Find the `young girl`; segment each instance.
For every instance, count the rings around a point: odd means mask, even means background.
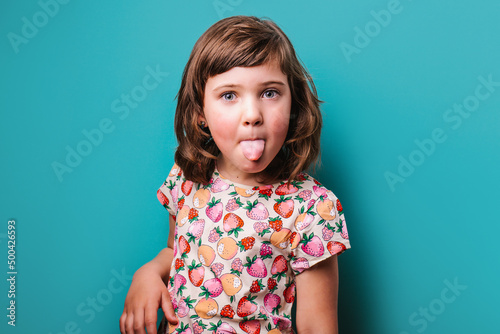
[[[253,17],[237,16],[219,21],[207,30],[196,43],[185,68],[179,93],[175,119],[175,129],[179,145],[175,155],[175,164],[157,194],[160,201],[170,214],[170,230],[167,247],[135,273],[120,321],[121,333],[156,333],[156,312],[160,306],[165,314],[158,333],[293,333],[292,316],[298,333],[337,333],[337,302],[338,282],[337,255],[350,247],[341,204],[335,195],[303,171],[318,157],[322,120],[315,88],[306,70],[302,67],[288,38],[274,22]],[[297,314],[292,315],[292,305],[295,301]]]

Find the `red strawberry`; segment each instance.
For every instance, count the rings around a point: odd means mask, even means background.
[[[247,320],[239,323],[240,328],[245,332],[249,334],[259,334],[261,329],[261,325],[259,320]]]
[[[178,258],[175,261],[175,269],[178,273],[180,271],[179,269],[184,267],[184,261],[182,259]]]
[[[203,282],[205,269],[202,265],[201,263],[196,264],[195,260],[193,260],[192,264],[187,266],[189,270],[188,273],[189,278],[193,285],[197,287],[201,286],[202,282]]]
[[[343,244],[339,242],[335,241],[331,241],[327,244],[327,248],[330,253],[330,254],[334,255],[337,254],[341,254],[342,252],[346,250],[346,246]]]
[[[188,242],[185,238],[185,237],[181,235],[179,238],[178,242],[179,244],[179,249],[183,257],[187,256],[185,255],[190,252],[190,246]]]
[[[256,293],[260,291],[265,287],[262,283],[262,279],[258,279],[253,281],[249,292]]]
[[[336,202],[337,211],[340,213],[343,209],[341,204],[338,198]]]
[[[298,191],[300,187],[301,182],[292,181],[291,183],[286,183],[282,184],[276,189],[275,193],[280,196],[292,194]]]
[[[271,196],[273,192],[272,189],[260,189],[259,191],[259,195],[257,195],[261,198],[266,198],[264,199],[268,200],[270,196]]]
[[[284,218],[288,218],[292,215],[294,208],[294,203],[291,197],[284,198],[284,196],[282,196],[274,201],[278,202],[274,204],[274,209],[276,213],[277,213]]]
[[[163,206],[165,206],[169,204],[169,200],[168,199],[160,189],[158,189],[157,192],[157,197],[160,202]]]
[[[220,314],[223,318],[224,317],[232,319],[233,318],[235,313],[232,307],[228,304],[229,305],[225,305],[221,310]]]
[[[236,244],[240,247],[241,252],[242,251],[247,250],[253,248],[255,242],[255,238],[253,237],[246,237]]]
[[[277,232],[279,232],[282,228],[283,223],[282,222],[281,218],[278,216],[279,217],[269,218],[269,225]]]
[[[244,221],[237,215],[233,213],[229,213],[224,216],[223,223],[223,229],[230,235],[234,233],[235,237],[238,237],[238,233],[242,231],[242,228],[244,224]]]
[[[269,277],[267,282],[268,288],[271,292],[275,290],[277,287],[277,283],[276,279],[275,279],[271,277]]]
[[[183,193],[187,196],[189,195],[191,191],[193,186],[193,182],[188,180],[185,180],[181,185],[181,189]]]
[[[277,276],[279,281],[281,277],[285,275],[285,273],[288,269],[287,261],[283,255],[279,255],[274,259],[271,270],[271,274],[275,277]]]
[[[258,307],[254,300],[257,297],[249,295],[248,297],[246,296],[243,297],[239,300],[237,308],[237,315],[240,317],[245,317],[250,315],[256,311]]]
[[[284,298],[286,303],[293,303],[295,299],[295,282],[291,282],[291,280],[289,280],[289,282],[284,286],[286,287],[283,293]]]
[[[197,209],[191,208],[189,212],[188,219],[191,220],[197,217],[198,217],[198,211],[196,210]]]

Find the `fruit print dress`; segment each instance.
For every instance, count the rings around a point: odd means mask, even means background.
[[[186,180],[178,165],[174,165],[167,178],[157,192],[158,200],[176,220],[174,254],[168,287],[173,306],[180,322],[175,328],[166,328],[164,317],[161,333],[252,333],[292,333],[291,311],[295,296],[295,276],[310,267],[334,254],[339,254],[350,247],[342,207],[335,195],[306,173],[299,174],[299,179],[288,186],[283,181],[269,186],[252,187],[237,184],[225,178],[215,171],[209,184],[205,186]]]

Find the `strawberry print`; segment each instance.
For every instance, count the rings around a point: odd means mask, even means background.
[[[288,218],[292,215],[294,208],[294,204],[293,200],[289,197],[279,196],[281,197],[275,200],[276,202],[273,207],[276,213],[277,213],[284,218]]]
[[[295,276],[330,256],[341,253],[350,247],[342,206],[334,194],[306,173],[299,174],[297,180],[285,181],[263,186],[248,187],[233,184],[230,180],[223,177],[215,170],[208,184],[202,185],[185,179],[183,171],[175,165],[157,192],[157,198],[174,219],[175,223],[172,268],[168,284],[168,291],[179,323],[160,333],[213,333],[217,334],[240,333],[269,333],[274,334],[291,332],[292,306],[295,301],[296,291]]]
[[[249,218],[255,220],[264,220],[268,218],[269,214],[264,204],[258,202],[257,198],[253,203],[249,201],[247,201],[247,206],[243,207],[248,211],[246,213]]]
[[[208,207],[206,209],[206,215],[214,222],[218,222],[222,217],[223,210],[223,206],[221,202],[221,199],[215,200],[215,197],[213,197],[211,202],[208,203]]]

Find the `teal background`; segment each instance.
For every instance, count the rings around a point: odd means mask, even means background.
[[[118,322],[132,273],[167,245],[167,215],[155,194],[171,167],[176,143],[172,128],[176,95],[183,69],[195,40],[213,23],[226,16],[241,14],[271,17],[285,30],[315,81],[323,105],[322,166],[315,175],[342,199],[353,248],[340,257],[340,279],[339,316],[341,333],[409,334],[420,333],[496,333],[500,275],[498,237],[500,232],[498,214],[500,176],[500,86],[495,89],[460,125],[443,120],[446,111],[475,93],[479,75],[500,82],[499,56],[500,5],[499,1],[445,1],[401,0],[389,23],[372,32],[371,42],[347,58],[342,51],[341,42],[355,46],[355,30],[374,20],[370,12],[386,9],[392,1],[260,1],[238,0],[204,1],[88,1],[70,1],[38,28],[38,33],[15,51],[7,34],[22,35],[23,17],[30,21],[43,9],[37,1],[4,1],[0,15],[1,94],[0,147],[0,262],[3,273],[0,288],[0,333],[119,333]],[[67,145],[74,149],[85,137],[81,131],[95,129],[106,118],[112,122],[112,131],[104,134],[101,142],[71,171],[59,180],[51,165],[55,162],[65,164]],[[437,127],[447,136],[419,166],[391,188],[384,173],[398,173],[399,155],[406,159],[418,148],[414,141],[428,139]],[[7,221],[15,218],[17,238],[16,327],[7,326]],[[113,112],[112,102],[141,85],[149,67],[169,73],[128,115]],[[455,294],[447,289],[446,281],[462,286]],[[220,2],[227,5],[223,11],[214,8]]]

